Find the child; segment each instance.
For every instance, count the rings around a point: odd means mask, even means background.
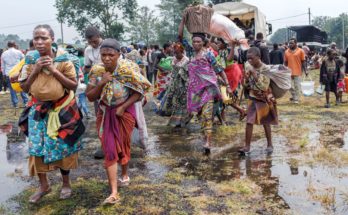
[[[340,77],[337,85],[338,101],[340,103],[342,103],[342,98],[343,92],[344,92],[346,88],[344,80],[345,73],[344,69],[345,71],[345,66],[342,60],[340,58],[338,61],[337,59],[338,66],[339,64],[340,72]]]

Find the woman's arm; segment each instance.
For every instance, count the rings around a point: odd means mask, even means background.
[[[118,116],[122,116],[127,108],[136,102],[140,99],[142,95],[139,93],[133,90],[131,90],[131,96],[127,99],[125,103],[124,103],[119,107],[117,108],[116,115]]]
[[[95,86],[91,84],[94,82],[91,78],[90,80],[90,84],[87,87],[86,91],[86,95],[89,101],[91,102],[95,101],[99,99],[103,89],[106,84],[110,81],[112,81],[112,74],[108,72],[107,72],[103,74],[102,80],[98,82]]]
[[[226,75],[224,71],[221,72],[217,74],[223,79],[223,80],[227,87],[227,91],[230,95],[231,94],[233,93],[230,86]]]
[[[233,41],[234,42],[230,42],[229,44],[231,48],[231,50],[227,57],[227,60],[226,58],[227,62],[228,62],[232,61],[234,58],[234,54],[235,42]]]

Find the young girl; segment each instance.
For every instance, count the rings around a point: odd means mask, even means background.
[[[340,69],[340,76],[337,86],[338,99],[338,103],[342,103],[342,99],[343,93],[344,92],[346,88],[344,80],[345,72],[345,68],[344,64],[342,60],[338,60],[337,62]]]

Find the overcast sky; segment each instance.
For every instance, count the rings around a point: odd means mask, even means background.
[[[17,34],[22,38],[31,38],[33,28],[38,24],[50,24],[57,35],[56,38],[60,38],[60,24],[55,20],[57,11],[54,5],[55,0],[34,0],[30,1],[26,0],[0,0],[1,6],[2,4],[0,15],[0,33],[5,34]],[[348,8],[345,0],[291,0],[245,0],[244,2],[258,6],[261,11],[265,14],[268,20],[272,20],[307,13],[310,6],[313,17],[314,16],[337,16],[343,12],[348,13]],[[274,31],[278,28],[294,25],[308,24],[308,14],[296,17],[277,21],[271,21]],[[64,36],[66,42],[72,42],[73,38],[79,36],[75,30],[64,25]],[[153,9],[155,9],[155,5],[160,3],[160,0],[138,0],[139,6],[148,6]]]

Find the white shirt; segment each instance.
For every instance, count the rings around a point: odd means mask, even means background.
[[[93,47],[89,45],[85,50],[84,56],[85,62],[84,61],[85,66],[92,66],[96,64],[100,64],[101,62],[100,50],[100,46],[97,48],[93,48]]]
[[[2,54],[1,59],[1,67],[3,74],[5,74],[7,76],[9,75],[9,71],[15,66],[24,58],[24,54],[20,51],[12,47],[13,48],[10,48]]]

